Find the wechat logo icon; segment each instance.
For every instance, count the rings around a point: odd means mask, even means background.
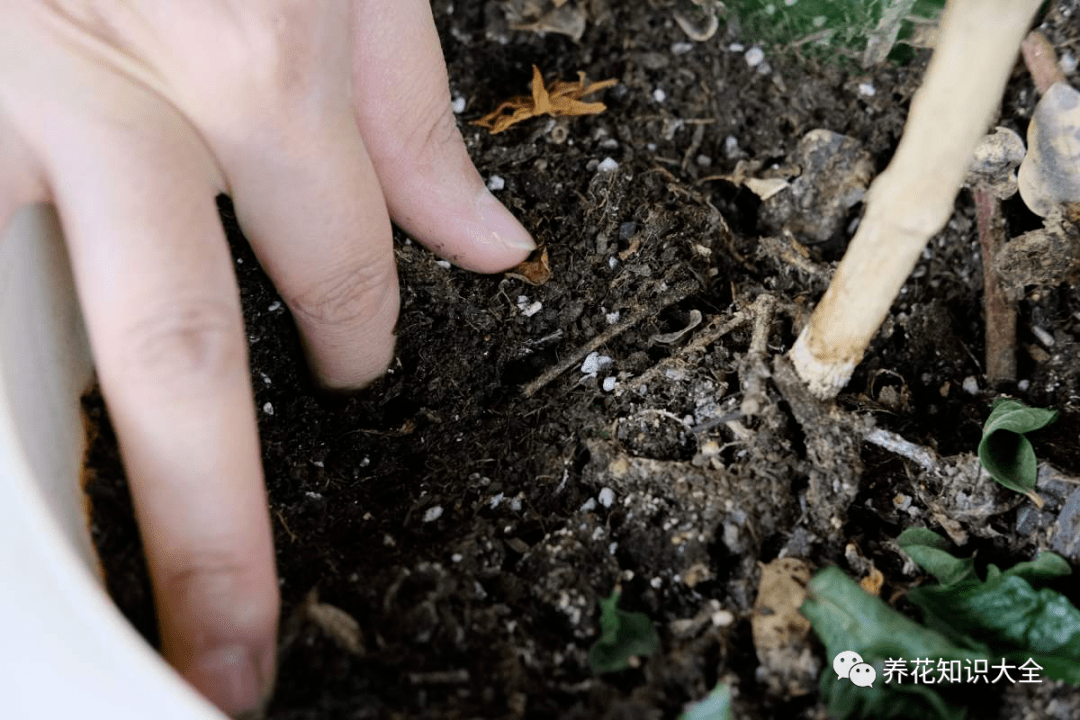
[[[861,687],[872,687],[876,677],[876,671],[872,665],[865,663],[859,654],[853,651],[843,651],[835,656],[833,663],[833,669],[837,675],[837,679],[847,679],[855,685]]]

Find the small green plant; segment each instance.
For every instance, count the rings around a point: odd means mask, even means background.
[[[647,615],[637,612],[626,612],[617,607],[620,594],[616,589],[608,598],[599,600],[601,614],[600,618],[601,636],[591,647],[588,657],[590,667],[594,673],[598,674],[622,671],[630,666],[632,657],[649,656],[660,648],[659,639],[652,622]]]
[[[905,530],[896,541],[912,559],[939,583],[910,589],[906,598],[922,612],[923,625],[907,618],[876,597],[864,591],[838,567],[821,569],[808,584],[808,597],[800,609],[826,646],[828,659],[844,651],[853,651],[876,669],[877,678],[871,687],[860,687],[825,669],[819,685],[831,716],[844,720],[862,717],[961,720],[967,716],[963,677],[944,682],[937,670],[958,663],[963,669],[1007,665],[1019,680],[1022,666],[1037,669],[1044,676],[1080,685],[1080,611],[1063,595],[1041,585],[1072,573],[1066,560],[1048,551],[1004,571],[989,564],[985,579],[980,581],[972,559],[951,556],[946,539],[926,529]],[[909,670],[901,681],[890,675],[888,662],[902,661],[909,669],[913,660],[928,658],[934,663],[921,666],[930,673],[929,683],[913,683]]]
[[[679,720],[732,720],[731,699],[731,691],[729,686],[719,682],[714,689],[703,699],[692,704],[679,716]]]
[[[828,51],[833,57],[838,52],[861,60],[865,66],[884,60],[898,38],[910,38],[914,33],[916,25],[936,19],[944,6],[944,0],[728,0],[725,4],[742,27],[744,37],[779,48],[800,47],[810,50]]]
[[[982,438],[977,450],[980,462],[997,483],[1029,497],[1041,508],[1043,501],[1035,492],[1037,477],[1037,460],[1032,444],[1025,436],[1052,423],[1058,416],[1058,411],[1029,407],[1013,399],[1000,398],[994,402],[991,413],[983,427]]]

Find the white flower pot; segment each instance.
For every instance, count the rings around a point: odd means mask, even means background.
[[[85,441],[78,399],[91,378],[91,360],[56,216],[49,207],[39,206],[21,210],[0,237],[0,542],[0,717],[13,719],[220,720],[225,717],[194,692],[127,623],[105,593],[88,533],[84,497],[78,481]]]

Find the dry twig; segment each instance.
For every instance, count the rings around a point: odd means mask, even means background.
[[[587,355],[613,340],[630,328],[646,319],[655,315],[664,309],[685,299],[699,288],[697,281],[685,281],[675,286],[671,293],[646,306],[637,308],[632,314],[613,325],[573,352],[557,364],[523,387],[522,392],[526,397],[530,397],[575,365],[579,364]]]

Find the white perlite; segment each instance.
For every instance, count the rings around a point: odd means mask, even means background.
[[[619,167],[619,163],[610,157],[607,157],[597,165],[597,169],[599,172],[606,173],[612,172]]]
[[[505,185],[505,181],[500,175],[492,175],[487,182],[487,186],[490,191],[495,192],[504,189]]]
[[[598,372],[610,366],[613,361],[611,357],[602,355],[594,351],[589,354],[582,363],[581,372],[586,375],[592,376],[596,376]]]
[[[517,307],[519,311],[525,317],[531,317],[541,310],[543,306],[541,301],[530,301],[530,298],[524,295],[519,295],[517,299]]]
[[[610,508],[614,502],[615,497],[614,492],[610,487],[603,487],[598,494],[598,500],[601,505],[606,508]]]
[[[744,57],[746,62],[749,67],[755,67],[761,64],[764,59],[764,51],[759,47],[755,46],[747,50]]]
[[[428,523],[432,522],[440,518],[443,513],[443,509],[441,505],[435,505],[426,510],[423,517],[423,522]]]

